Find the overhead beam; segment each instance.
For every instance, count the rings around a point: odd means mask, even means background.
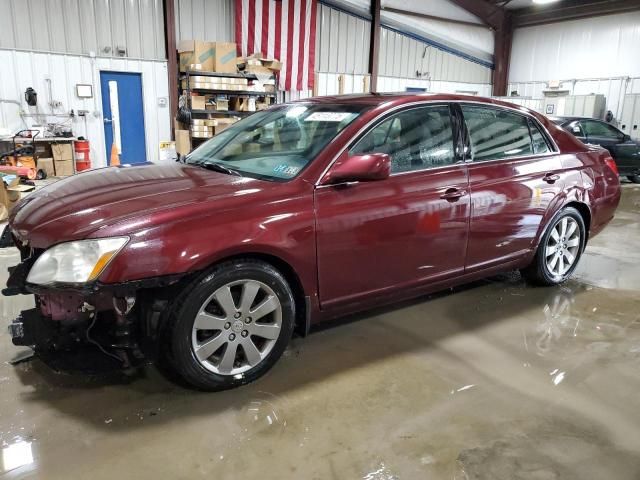
[[[506,14],[505,10],[496,5],[485,0],[451,0],[452,2],[461,7],[482,20],[486,24],[495,30],[501,27]]]
[[[174,124],[173,120],[176,116],[178,108],[178,89],[177,85],[178,79],[178,67],[176,43],[175,20],[175,7],[174,0],[163,0],[164,14],[164,23],[165,29],[164,33],[165,39],[165,46],[167,62],[167,70],[169,89],[169,104],[171,119],[171,138],[174,139]]]
[[[399,14],[409,16],[416,18],[429,20],[444,21],[452,23],[476,27],[482,27],[485,25],[477,23],[468,21],[453,19],[431,15],[397,8],[383,6],[382,10],[386,12]]]
[[[592,0],[588,1],[580,0],[567,0],[557,4],[553,4],[543,7],[518,9],[513,11],[513,21],[514,27],[521,27],[538,25],[587,18],[604,15],[623,13],[640,10],[640,2],[637,0]]]
[[[509,67],[513,30],[513,23],[510,13],[500,7],[485,0],[451,0],[456,4],[479,18],[494,31],[494,69],[492,73],[492,94],[495,96],[503,96],[507,95]]]
[[[369,71],[371,76],[370,89],[371,93],[377,91],[379,57],[380,33],[381,31],[380,22],[381,0],[372,0],[371,5],[371,13],[372,15],[370,41],[369,60]]]

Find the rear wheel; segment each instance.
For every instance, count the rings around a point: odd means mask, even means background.
[[[168,339],[171,353],[170,363],[176,373],[190,385],[199,389],[213,391],[228,389],[253,381],[268,371],[284,352],[294,328],[295,304],[292,292],[283,276],[272,266],[264,262],[249,260],[239,260],[222,264],[187,288],[183,298],[178,301],[172,316],[171,332]]]
[[[586,228],[581,214],[574,207],[567,207],[556,214],[548,226],[542,238],[532,263],[522,271],[523,276],[533,283],[541,285],[554,285],[562,283],[568,279],[576,268],[585,246],[586,238]]]
[[[631,182],[636,183],[640,183],[640,175],[628,175],[627,177]]]

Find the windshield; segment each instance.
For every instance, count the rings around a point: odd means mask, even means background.
[[[274,181],[286,181],[298,175],[336,135],[356,118],[368,107],[355,105],[329,104],[291,104],[256,113],[234,124],[190,153],[186,159],[186,163],[198,165],[227,173]]]

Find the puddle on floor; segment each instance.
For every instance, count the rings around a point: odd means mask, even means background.
[[[433,296],[352,317],[303,339],[296,338],[277,366],[261,381],[233,391],[207,394],[185,390],[164,380],[152,367],[135,378],[91,378],[54,374],[37,360],[11,366],[7,362],[17,354],[4,329],[13,314],[33,303],[30,297],[2,299],[0,318],[0,476],[8,478],[219,478],[308,479],[349,478],[373,480],[426,478],[463,480],[608,478],[636,480],[640,477],[640,377],[640,273],[629,266],[632,252],[640,252],[635,192],[626,187],[620,219],[592,241],[576,278],[559,288],[536,288],[525,285],[517,274],[501,276]],[[0,255],[0,283],[5,280],[5,265],[11,254]]]

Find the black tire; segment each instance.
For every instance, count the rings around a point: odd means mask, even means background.
[[[586,245],[586,230],[584,220],[579,211],[572,207],[567,207],[557,212],[548,224],[540,241],[534,258],[529,266],[521,270],[523,277],[529,282],[536,285],[547,286],[557,285],[565,282],[572,274],[577,266]],[[566,217],[570,217],[577,222],[580,233],[580,242],[574,262],[568,270],[562,275],[555,275],[548,269],[545,253],[548,242],[553,230],[560,221]]]
[[[627,178],[632,182],[638,184],[640,184],[640,175],[628,175]]]
[[[165,339],[165,351],[168,355],[166,359],[171,368],[188,386],[205,391],[219,391],[233,388],[252,382],[266,373],[282,355],[292,335],[295,325],[295,301],[290,287],[282,274],[271,265],[265,262],[251,259],[239,259],[222,263],[195,279],[191,284],[187,285],[171,307],[165,332],[161,337]],[[192,333],[196,316],[201,307],[216,290],[230,283],[243,280],[252,280],[267,285],[275,294],[280,303],[282,313],[280,332],[269,353],[259,363],[243,373],[234,375],[221,375],[206,368],[196,356],[192,344]],[[220,335],[228,334],[221,331]]]
[[[43,180],[47,178],[47,174],[46,171],[39,169],[38,171],[37,169],[36,178],[38,180]]]

